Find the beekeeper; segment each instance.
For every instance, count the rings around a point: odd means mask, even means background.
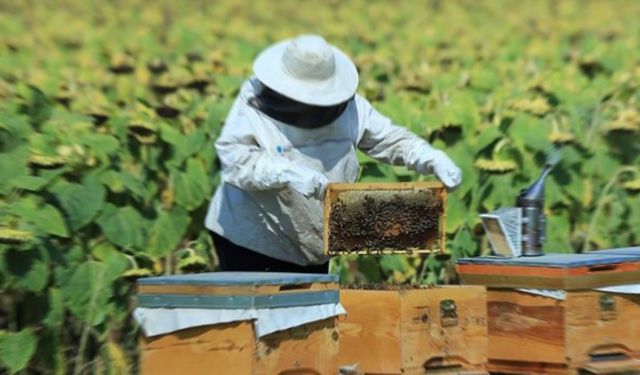
[[[233,104],[215,146],[222,168],[222,182],[212,198],[205,223],[211,233],[222,270],[327,273],[329,258],[322,253],[323,211],[323,195],[329,182],[355,182],[359,171],[356,148],[378,160],[397,165],[403,165],[421,174],[433,174],[449,188],[454,188],[461,183],[461,171],[445,153],[404,128],[393,124],[391,120],[375,110],[365,98],[357,94],[358,73],[352,61],[339,49],[329,44],[321,36],[304,35],[276,43],[259,54],[253,65],[254,76],[245,82]]]

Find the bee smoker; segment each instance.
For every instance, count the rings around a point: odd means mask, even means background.
[[[545,180],[555,164],[560,160],[561,149],[555,148],[548,155],[543,171],[536,181],[520,192],[516,199],[516,207],[504,207],[489,213],[485,213],[480,215],[484,227],[494,253],[499,256],[515,257],[524,256],[542,256],[546,233],[546,219],[544,213],[544,196]]]
[[[555,162],[548,161],[539,178],[527,188],[521,191],[516,200],[516,206],[522,210],[522,233],[521,244],[522,256],[538,256],[543,255],[543,245],[545,241],[546,227],[546,219],[544,213],[544,187],[546,177],[552,169]]]

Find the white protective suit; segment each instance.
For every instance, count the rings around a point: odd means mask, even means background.
[[[236,244],[267,256],[300,265],[321,264],[329,260],[322,252],[323,212],[322,194],[327,182],[355,182],[359,169],[356,153],[356,147],[376,159],[396,165],[404,165],[420,173],[435,173],[449,188],[460,184],[461,172],[443,152],[433,148],[425,141],[406,129],[392,124],[391,120],[376,111],[366,99],[356,94],[343,113],[333,122],[323,127],[308,129],[291,126],[268,117],[247,103],[254,94],[255,78],[244,83],[229,113],[221,134],[214,145],[222,165],[222,182],[213,196],[206,219],[205,227]]]

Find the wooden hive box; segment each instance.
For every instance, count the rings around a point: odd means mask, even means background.
[[[324,253],[332,255],[345,254],[417,253],[444,252],[445,241],[446,195],[446,188],[440,182],[412,182],[410,183],[337,183],[329,184],[324,202]]]
[[[341,366],[358,364],[358,369],[367,374],[422,374],[426,373],[469,374],[486,374],[487,351],[486,289],[482,287],[443,286],[439,287],[385,289],[381,290],[341,289],[340,294],[341,302],[347,311],[347,315],[340,318],[340,347],[339,362]]]
[[[488,291],[489,343],[489,369],[493,372],[513,374],[606,374],[618,373],[640,374],[640,295],[614,294],[590,290],[566,291],[564,300],[511,289],[489,289]]]
[[[462,258],[457,260],[457,270],[462,284],[481,285],[499,288],[542,288],[568,290],[576,290],[632,283],[640,280],[640,254],[635,255],[623,254],[606,254],[601,254],[590,253],[586,254],[546,254],[541,256],[508,258],[502,257],[489,257]]]
[[[140,374],[337,374],[338,337],[337,318],[335,316],[257,337],[253,321],[249,319],[226,323],[192,327],[150,337],[143,336],[140,341]],[[253,309],[281,309],[338,303],[337,277],[329,275],[319,275],[272,273],[243,273],[221,272],[148,278],[138,280],[138,299],[140,307],[148,309],[224,309],[249,311]]]

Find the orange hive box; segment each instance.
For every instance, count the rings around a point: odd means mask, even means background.
[[[257,337],[254,320],[249,318],[233,322],[192,327],[140,338],[140,374],[265,374],[338,374],[337,360],[339,335],[336,315]],[[284,309],[302,306],[316,309],[318,304],[338,303],[337,277],[328,275],[287,274],[281,273],[242,273],[221,272],[217,273],[168,276],[138,280],[138,304],[152,312],[158,309],[224,309],[250,311],[254,309]]]
[[[640,255],[597,254],[590,253],[586,254],[548,254],[540,256],[506,258],[502,257],[486,257],[462,258],[457,260],[457,270],[462,284],[484,285],[489,287],[504,288],[541,288],[570,290],[594,288],[638,282],[640,278]]]
[[[564,300],[510,289],[492,289],[488,289],[489,344],[489,369],[493,372],[513,374],[640,374],[640,296],[608,293],[590,290],[568,291]]]
[[[412,287],[408,286],[380,290],[360,289],[340,289],[341,302],[347,311],[347,315],[340,318],[340,345],[339,362],[341,366],[358,364],[357,368],[367,374],[422,374],[426,373],[465,374],[486,374],[487,346],[486,288],[472,286]]]

